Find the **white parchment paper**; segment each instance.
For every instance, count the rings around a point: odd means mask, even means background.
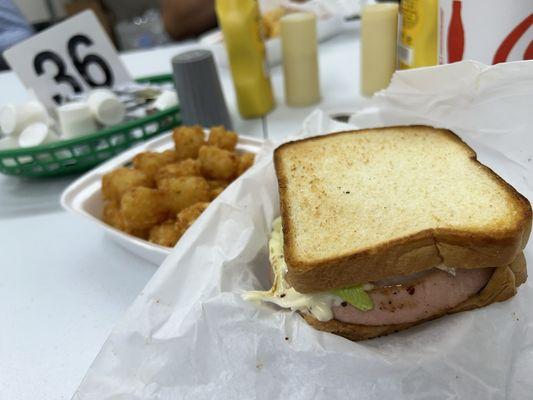
[[[74,399],[377,399],[533,399],[533,286],[529,280],[512,300],[477,310],[445,317],[387,337],[356,343],[312,329],[296,314],[268,305],[257,307],[242,300],[240,294],[245,290],[269,287],[267,244],[271,221],[278,215],[277,185],[271,158],[273,144],[267,144],[257,164],[219,196],[185,235],[113,331],[75,394]],[[352,118],[352,124],[362,127],[389,124],[424,123],[452,128],[477,150],[481,159],[532,200],[533,104],[533,62],[525,62],[488,67],[467,62],[456,65],[398,73],[389,89],[380,93]],[[304,123],[300,136],[344,129],[344,125],[330,121],[321,111],[316,111]],[[526,250],[527,262],[533,266],[531,244]]]

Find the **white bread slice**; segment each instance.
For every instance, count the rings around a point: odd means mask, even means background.
[[[509,265],[496,268],[491,278],[485,287],[478,293],[455,307],[448,310],[419,321],[401,324],[375,326],[344,323],[335,319],[324,322],[319,321],[309,314],[301,314],[306,321],[316,329],[336,334],[354,341],[364,340],[386,335],[410,328],[424,322],[438,318],[445,315],[470,310],[486,306],[495,302],[502,302],[512,297],[516,294],[516,288],[525,282],[527,278],[527,272],[524,254],[519,254],[515,260]]]
[[[531,231],[531,207],[528,201],[490,169],[477,161],[475,152],[450,131],[423,126],[404,126],[343,132],[287,143],[276,149],[274,157],[279,186],[285,256],[288,266],[287,280],[301,293],[323,291],[415,272],[433,267],[441,263],[451,267],[466,268],[494,267],[510,264],[523,249]]]

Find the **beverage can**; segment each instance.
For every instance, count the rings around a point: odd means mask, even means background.
[[[511,1],[493,0],[439,0],[439,21],[438,44],[439,64],[443,64],[466,60],[476,60],[489,65],[502,62],[533,59],[533,0],[515,0]]]
[[[399,12],[399,19],[400,33],[398,37],[398,65],[400,69],[404,69],[428,66],[432,66],[437,64],[437,37],[438,15],[438,0],[401,0]]]

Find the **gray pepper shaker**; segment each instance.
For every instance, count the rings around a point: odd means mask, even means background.
[[[225,101],[213,55],[211,51],[198,49],[184,52],[177,55],[172,58],[173,75],[177,93],[179,98],[182,122],[186,125],[192,125],[197,124],[207,127],[218,125],[222,125],[227,129],[232,129],[232,124]]]

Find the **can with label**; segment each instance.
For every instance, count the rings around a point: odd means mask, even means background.
[[[489,65],[502,62],[533,59],[533,0],[515,0],[511,1],[493,0],[439,0],[439,22],[438,43],[439,65],[464,60],[476,60]]]
[[[400,28],[400,33],[398,39],[398,65],[400,69],[404,69],[428,66],[432,66],[437,64],[437,36],[438,14],[438,0],[402,0],[400,4],[399,14],[400,18],[399,24]]]

